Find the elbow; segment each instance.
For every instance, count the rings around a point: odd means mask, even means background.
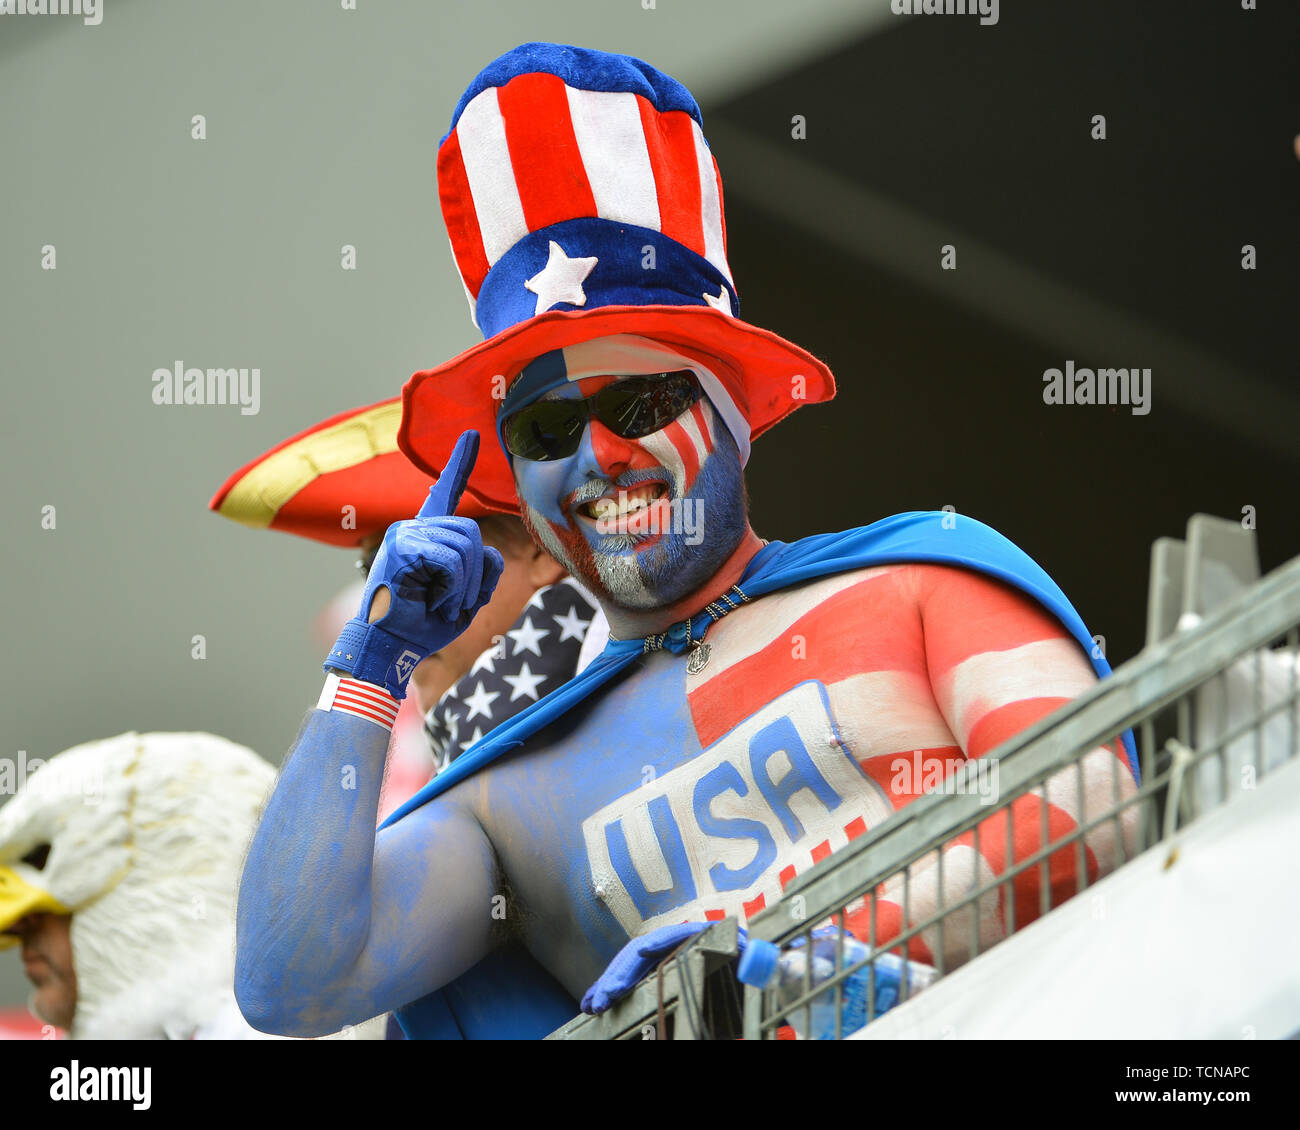
[[[234,984],[234,996],[241,1014],[250,1027],[265,1034],[304,1039],[321,1037],[336,1032],[342,1025],[319,992],[295,993],[286,990],[284,980],[263,962],[254,960],[241,948],[237,950]]]
[[[247,946],[237,942],[234,982],[233,986],[236,1003],[245,1021],[255,1030],[266,1034],[282,1036],[301,1036],[292,1002],[284,991],[282,981],[267,962],[253,956]]]
[[[295,1035],[284,1022],[284,1018],[273,1002],[264,995],[237,985],[235,995],[240,1012],[247,1024],[256,1031],[270,1035],[285,1036]]]
[[[265,978],[254,981],[237,977],[234,988],[236,1002],[245,1021],[256,1031],[270,1035],[303,1039],[315,1038],[333,1031],[332,1027],[306,1017],[306,1009],[295,1009],[291,1002],[287,1001],[277,985]]]
[[[250,1027],[261,1033],[280,1036],[299,1036],[294,1029],[294,1008],[291,994],[286,992],[285,984],[289,977],[284,957],[267,938],[264,916],[252,912],[245,899],[245,891],[241,888],[235,934],[234,997],[241,1014]]]
[[[339,964],[337,944],[332,950],[319,930],[320,923],[307,923],[300,929],[284,921],[285,916],[246,904],[242,894],[235,934],[234,996],[242,1016],[253,1029],[267,1034],[303,1038],[313,1038],[332,1033],[343,1024],[336,1019],[347,996],[347,967]],[[365,1013],[363,1019],[375,1014]]]
[[[254,1029],[263,1033],[282,1036],[294,1036],[298,1034],[292,1030],[291,1018],[282,998],[271,978],[250,973],[237,959],[234,993],[237,1005],[245,1021]]]

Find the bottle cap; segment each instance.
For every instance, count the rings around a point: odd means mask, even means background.
[[[766,987],[776,971],[780,955],[780,947],[764,940],[750,939],[740,959],[737,976],[742,983],[761,988]]]

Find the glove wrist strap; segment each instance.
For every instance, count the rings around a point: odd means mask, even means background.
[[[380,623],[369,623],[357,618],[348,621],[323,665],[325,670],[340,672],[360,681],[384,688],[392,696],[399,701],[406,696],[411,673],[427,654],[426,650],[382,627]]]

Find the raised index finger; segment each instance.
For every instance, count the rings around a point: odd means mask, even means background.
[[[479,432],[468,430],[461,434],[441,474],[430,489],[428,496],[416,517],[444,517],[454,515],[476,461],[480,441]]]

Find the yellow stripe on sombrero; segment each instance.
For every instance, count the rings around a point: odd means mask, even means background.
[[[366,409],[346,419],[292,441],[249,468],[229,489],[217,510],[221,515],[253,528],[268,528],[284,505],[304,488],[325,474],[349,469],[377,457],[397,452],[397,430],[402,416],[402,404],[399,398]]]

